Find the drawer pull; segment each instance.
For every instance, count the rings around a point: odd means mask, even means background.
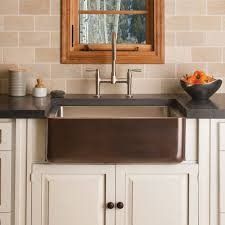
[[[114,203],[113,202],[109,202],[107,205],[108,210],[109,209],[113,209],[114,207]]]
[[[122,202],[118,202],[117,205],[118,210],[119,209],[123,209],[124,208],[124,204]]]

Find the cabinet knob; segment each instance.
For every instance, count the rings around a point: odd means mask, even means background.
[[[107,208],[109,209],[113,209],[114,207],[114,203],[113,202],[109,202],[108,204],[107,202]]]
[[[117,205],[118,210],[119,209],[123,209],[124,207],[124,206],[123,202],[118,202]]]

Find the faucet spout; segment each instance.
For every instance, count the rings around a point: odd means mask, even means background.
[[[117,80],[116,75],[116,59],[117,51],[116,53],[117,49],[116,51],[117,43],[117,36],[115,32],[112,32],[112,69],[111,80],[112,84],[115,84]]]

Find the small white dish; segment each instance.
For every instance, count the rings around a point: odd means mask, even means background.
[[[47,95],[47,88],[33,88],[32,96],[33,95],[35,97],[46,97]]]

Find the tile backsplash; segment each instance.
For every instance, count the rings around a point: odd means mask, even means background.
[[[94,78],[94,74],[86,71],[87,68],[100,68],[102,77],[110,77],[111,65],[64,65],[60,64],[60,0],[0,0],[0,93],[7,93],[7,69],[15,64],[27,69],[28,85],[28,90],[31,91],[37,77],[43,78],[49,90],[56,89],[62,89],[69,93],[94,93],[95,87]],[[225,79],[225,0],[165,0],[166,26],[166,63],[162,65],[118,65],[117,70],[118,76],[122,77],[126,76],[127,68],[138,68],[143,69],[141,73],[134,74],[134,78],[133,89],[134,93],[174,93],[182,91],[179,85],[179,78],[183,75],[191,72],[197,69],[202,69],[219,78]],[[118,94],[125,93],[126,86],[118,84],[119,85],[106,85],[102,90],[103,93],[114,93]],[[221,88],[220,92],[225,92],[225,85]]]

